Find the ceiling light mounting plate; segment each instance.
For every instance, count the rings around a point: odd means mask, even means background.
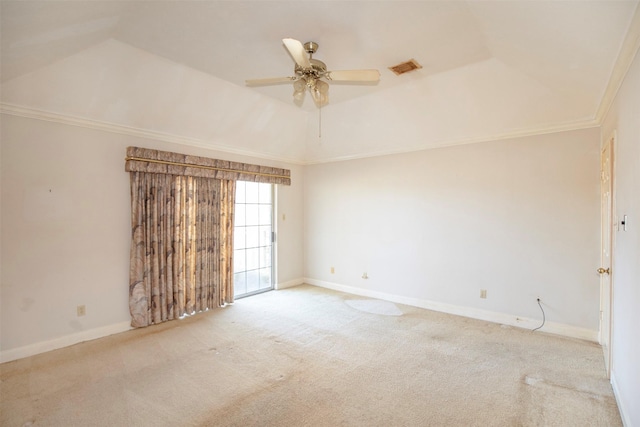
[[[310,54],[310,55],[314,54],[317,50],[319,46],[316,42],[310,41],[308,42],[307,42],[303,45],[306,52]]]

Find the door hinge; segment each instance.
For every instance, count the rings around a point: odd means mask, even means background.
[[[275,243],[276,239],[276,236],[274,231],[272,231],[271,234],[271,242],[274,243]]]

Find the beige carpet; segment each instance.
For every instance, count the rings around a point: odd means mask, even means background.
[[[1,365],[1,426],[436,426],[622,426],[610,384],[605,377],[602,350],[595,344],[373,300],[308,286],[303,286],[242,299],[232,306],[185,319],[105,338]]]

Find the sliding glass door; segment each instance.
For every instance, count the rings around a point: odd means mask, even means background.
[[[234,297],[238,298],[255,294],[273,289],[273,184],[238,181],[236,189],[234,250]]]

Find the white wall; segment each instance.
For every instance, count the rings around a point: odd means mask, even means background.
[[[617,135],[617,145],[614,150],[615,159],[614,194],[616,206],[615,213],[619,221],[624,214],[628,216],[627,231],[618,230],[615,234],[615,246],[612,272],[613,284],[612,355],[612,381],[624,421],[627,426],[640,425],[640,406],[637,401],[640,394],[640,334],[638,330],[640,323],[640,55],[636,54],[635,59],[604,122],[602,135],[605,141],[616,131]]]
[[[130,226],[130,199],[128,174],[124,170],[125,147],[132,145],[291,169],[293,185],[279,187],[277,203],[281,212],[286,212],[286,221],[278,221],[278,283],[299,282],[302,277],[302,174],[300,166],[217,152],[197,148],[38,120],[2,115],[2,207],[1,338],[0,347],[2,360],[9,360],[127,329],[130,321],[128,310],[128,285]],[[86,317],[76,317],[76,305],[86,304]]]
[[[595,340],[599,326],[599,281],[596,272],[599,260],[599,155],[600,129],[582,130],[365,159],[314,165],[305,167],[305,277],[313,284],[526,327],[535,327],[542,317],[535,298],[542,299],[548,322],[544,330]],[[479,299],[481,289],[487,289],[487,299]],[[362,279],[363,272],[367,272],[369,279]]]

